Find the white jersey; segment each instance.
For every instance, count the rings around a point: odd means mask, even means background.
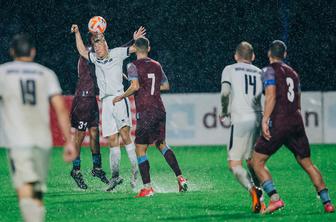
[[[21,62],[15,61],[0,65],[0,94],[2,106],[1,112],[4,124],[0,126],[6,137],[7,147],[13,149],[31,147],[38,147],[48,149],[52,147],[51,131],[50,133],[49,101],[50,97],[57,94],[61,94],[61,89],[57,77],[53,71],[39,64],[32,62]]]
[[[234,63],[236,64],[229,65],[224,68],[222,75],[222,86],[225,82],[231,86],[230,103],[230,111],[232,122],[235,122],[246,119],[250,119],[254,117],[262,112],[261,99],[262,91],[263,89],[261,77],[261,69],[251,64],[245,63]]]
[[[100,96],[99,94],[100,99],[109,96],[116,96],[121,95],[124,91],[124,87],[122,83],[123,81],[123,73],[122,69],[123,65],[123,60],[129,56],[128,51],[128,47],[120,47],[109,50],[108,56],[106,58],[102,59],[97,58],[96,53],[89,52],[89,61],[95,64],[95,71],[97,78],[97,82],[100,92]]]

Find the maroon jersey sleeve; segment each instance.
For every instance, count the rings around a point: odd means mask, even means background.
[[[263,85],[264,89],[267,88],[267,87],[272,85],[276,85],[275,74],[275,72],[273,68],[269,66],[270,67],[266,67],[262,69],[262,77]]]
[[[162,75],[161,84],[168,82],[168,79],[164,71],[163,70],[161,65],[160,64],[160,68]]]
[[[138,75],[136,66],[132,63],[130,63],[127,69],[128,77],[129,81],[133,80],[137,80],[138,79]]]

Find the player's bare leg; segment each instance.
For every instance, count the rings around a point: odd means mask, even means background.
[[[121,155],[119,139],[119,134],[117,133],[108,137],[108,141],[110,149],[110,165],[112,176],[112,177],[109,183],[109,188],[108,186],[107,191],[111,191],[118,185],[122,184],[123,181],[123,177],[122,179],[119,174],[120,170],[120,165]]]
[[[331,202],[331,200],[329,196],[328,191],[324,182],[321,174],[317,167],[314,165],[309,157],[305,158],[296,157],[297,161],[309,176],[311,180],[314,185],[317,192],[320,197],[321,201],[324,206],[325,212],[330,213],[334,212],[334,207]]]
[[[150,167],[148,159],[146,153],[148,145],[146,144],[136,144],[136,152],[138,164],[141,176],[143,182],[144,188],[141,189],[139,193],[136,197],[146,197],[154,195],[154,191],[151,185],[150,172]]]
[[[99,131],[98,127],[92,127],[90,128],[89,129],[90,141],[90,145],[92,156],[92,160],[93,164],[92,173],[93,176],[98,178],[103,182],[108,185],[109,181],[106,177],[106,174],[102,168],[100,148],[99,139]]]
[[[171,168],[174,172],[177,178],[178,183],[179,187],[179,192],[183,192],[187,191],[188,188],[187,181],[182,175],[178,162],[174,153],[172,149],[164,142],[160,143],[157,143],[156,146],[162,154],[166,160],[166,161]]]
[[[260,212],[263,208],[265,208],[263,203],[262,200],[262,191],[254,185],[254,184],[250,175],[247,171],[247,170],[243,168],[241,160],[229,160],[228,163],[230,170],[236,178],[239,183],[250,193],[252,200],[252,211],[256,213]]]
[[[268,195],[270,198],[270,202],[268,207],[261,213],[271,213],[275,211],[284,207],[284,203],[277,192],[270,173],[268,169],[267,169],[265,165],[270,156],[262,154],[254,151],[253,154],[252,161],[252,165],[258,178],[259,178],[263,189]]]
[[[72,163],[73,163],[73,167],[70,174],[71,174],[71,176],[75,181],[77,185],[80,189],[87,189],[87,186],[85,182],[84,181],[83,176],[80,171],[81,160],[80,157],[80,152],[81,146],[85,136],[85,131],[81,131],[77,130],[76,129],[74,139],[76,151],[77,151],[78,155],[76,158]]]
[[[19,202],[19,206],[25,222],[40,222],[44,221],[45,217],[45,210],[44,205],[42,199],[42,193],[38,192],[39,193],[34,193],[33,188],[33,184],[29,183],[30,184],[25,184],[18,188],[17,191]]]
[[[138,174],[138,168],[137,157],[135,151],[135,146],[131,138],[130,133],[130,127],[128,126],[126,126],[121,129],[120,130],[120,135],[125,145],[125,148],[127,152],[129,160],[130,160],[132,168],[131,173],[131,178],[130,183],[132,188],[134,189],[136,185]]]

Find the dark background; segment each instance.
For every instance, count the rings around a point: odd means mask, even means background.
[[[106,38],[111,48],[121,45],[131,39],[133,31],[141,25],[146,26],[152,46],[151,57],[159,61],[162,65],[170,81],[173,93],[196,92],[219,92],[221,73],[224,67],[233,62],[233,53],[236,46],[240,41],[245,40],[253,44],[257,58],[255,64],[260,67],[267,65],[266,51],[271,41],[275,39],[282,39],[287,43],[289,56],[287,62],[297,70],[301,76],[303,90],[336,90],[335,53],[336,1],[310,1],[302,0],[292,1],[288,0],[280,1],[257,0],[253,1],[223,0],[201,1],[165,0],[151,1],[138,0],[98,1],[94,0],[80,1],[76,0],[58,1],[53,0],[45,1],[32,0],[28,1],[5,1],[1,0],[0,19],[0,63],[9,61],[8,48],[11,37],[18,32],[29,32],[35,38],[38,50],[37,61],[55,70],[60,80],[63,89],[66,94],[73,93],[76,85],[77,77],[77,64],[78,54],[76,50],[74,37],[70,32],[71,23],[75,23],[79,25],[83,38],[86,39],[87,25],[90,18],[96,15],[104,17],[107,21]]]

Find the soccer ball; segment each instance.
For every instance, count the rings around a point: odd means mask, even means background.
[[[100,16],[95,16],[90,19],[88,24],[88,28],[91,33],[104,33],[106,29],[107,24],[104,18]]]

